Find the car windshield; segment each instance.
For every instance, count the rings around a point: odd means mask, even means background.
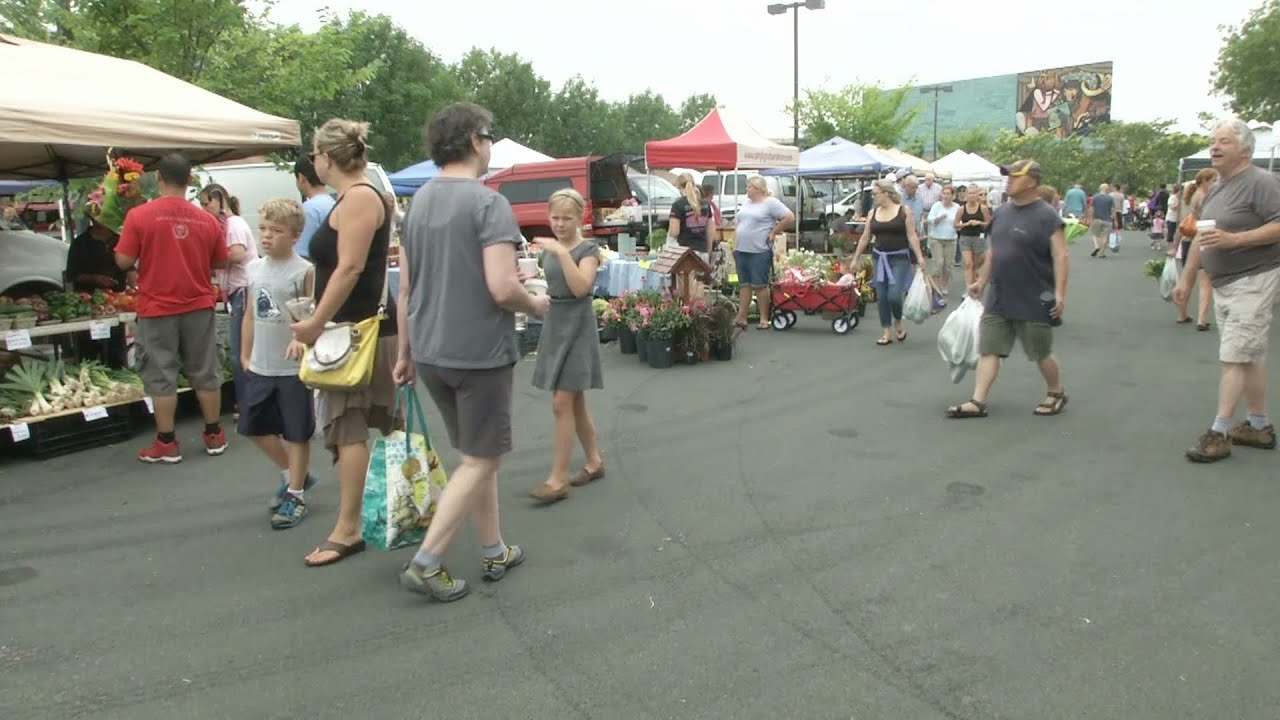
[[[652,198],[655,202],[672,202],[679,198],[680,194],[677,188],[662,177],[652,175],[631,176],[628,179],[633,193],[641,200],[647,202],[650,196],[651,188]]]

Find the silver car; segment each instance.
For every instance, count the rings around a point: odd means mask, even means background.
[[[0,264],[0,294],[12,298],[64,289],[64,276],[69,246],[59,239],[31,231],[20,224],[0,218],[0,247],[4,255],[4,262]]]

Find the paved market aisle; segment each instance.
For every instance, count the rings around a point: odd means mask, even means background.
[[[947,421],[942,408],[969,395],[971,385],[951,386],[934,345],[940,317],[912,330],[908,343],[878,349],[874,321],[841,338],[815,317],[786,333],[748,332],[733,363],[654,371],[606,350],[607,389],[592,396],[610,475],[551,509],[531,509],[523,496],[546,472],[549,400],[527,385],[532,363],[521,364],[516,408],[517,444],[501,480],[507,539],[527,547],[527,565],[456,604],[432,607],[397,587],[394,574],[410,554],[372,551],[330,568],[304,569],[300,559],[329,529],[337,493],[331,473],[311,494],[312,516],[295,531],[271,532],[263,504],[274,475],[244,442],[219,459],[194,455],[173,469],[139,465],[133,443],[44,462],[0,465],[0,718],[398,718],[427,713],[452,718],[1126,718],[1274,718],[1280,715],[1275,597],[1280,596],[1280,488],[1275,453],[1246,449],[1216,467],[1187,464],[1181,452],[1211,420],[1216,386],[1216,335],[1178,324],[1140,268],[1148,254],[1134,235],[1121,256],[1098,262],[1076,245],[1066,325],[1057,337],[1071,403],[1061,418],[1031,417],[1043,391],[1033,367],[1016,356],[998,383],[988,420]],[[467,530],[448,557],[455,574],[479,580],[474,537]],[[188,423],[182,434],[193,450],[199,427]]]

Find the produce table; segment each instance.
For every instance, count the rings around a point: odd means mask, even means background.
[[[56,324],[42,325],[27,329],[5,330],[4,335],[5,349],[11,351],[32,347],[32,339],[67,334],[90,332],[92,339],[106,339],[110,333],[110,329],[121,324],[120,316],[108,317]]]

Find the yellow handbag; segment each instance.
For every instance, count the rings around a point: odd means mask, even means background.
[[[346,391],[368,386],[372,381],[380,324],[384,320],[387,297],[387,284],[385,275],[381,299],[376,315],[358,322],[328,323],[313,345],[307,348],[300,365],[299,378],[306,386],[319,390]]]

